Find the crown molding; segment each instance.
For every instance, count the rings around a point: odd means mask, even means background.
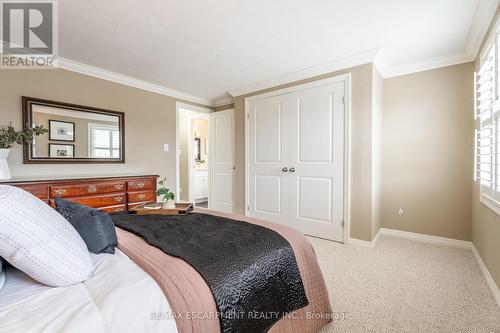
[[[373,49],[367,51],[334,60],[330,62],[308,68],[298,71],[273,78],[242,87],[229,90],[228,92],[231,96],[235,97],[266,89],[271,88],[285,84],[302,80],[321,75],[330,73],[348,68],[373,62],[380,50],[381,49]]]
[[[228,97],[223,97],[215,100],[213,101],[213,105],[214,107],[218,107],[228,105],[234,103],[234,98],[231,96],[226,96]]]
[[[213,107],[214,103],[211,100],[186,93],[157,84],[107,70],[60,57],[58,57],[58,67],[67,70],[113,82],[140,89],[167,96],[194,103]]]
[[[480,0],[479,6],[474,19],[473,24],[469,33],[466,46],[466,53],[471,59],[475,59],[482,43],[490,26],[492,21],[495,16],[497,9],[499,3],[498,0]]]
[[[474,58],[464,54],[448,57],[435,59],[431,61],[413,63],[401,65],[388,65],[382,53],[376,59],[374,62],[374,67],[375,65],[384,79],[416,73],[440,68],[466,63],[474,61]]]

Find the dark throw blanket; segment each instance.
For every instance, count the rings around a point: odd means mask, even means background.
[[[207,283],[211,290],[217,303],[223,333],[254,333],[267,332],[283,315],[308,305],[302,281],[293,250],[287,240],[274,231],[261,226],[206,214],[193,213],[186,216],[136,215],[121,213],[112,215],[116,226],[140,236],[151,245],[160,249],[169,255],[181,258],[197,270]]]

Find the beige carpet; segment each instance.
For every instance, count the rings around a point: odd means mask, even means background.
[[[419,242],[382,236],[374,249],[351,245],[343,245],[321,239],[309,238],[314,247],[328,287],[331,302],[336,320],[323,329],[320,333],[343,332],[487,332],[500,333],[500,311],[487,286],[471,252],[463,249],[443,247]]]

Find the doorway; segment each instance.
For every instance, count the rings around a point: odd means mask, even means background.
[[[210,131],[209,116],[210,110],[182,103],[177,103],[177,191],[176,195],[178,201],[191,202],[196,206],[208,209],[210,200],[209,167],[209,135]]]

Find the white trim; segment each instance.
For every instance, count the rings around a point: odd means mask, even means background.
[[[216,107],[222,106],[229,105],[234,103],[234,100],[232,96],[228,96],[226,97],[220,98],[213,101],[213,106]]]
[[[208,108],[200,106],[189,104],[177,101],[176,104],[176,109],[181,109],[195,112],[207,114],[214,112],[214,111]]]
[[[376,57],[380,49],[374,49],[334,60],[330,62],[283,75],[239,88],[231,89],[227,92],[232,96],[235,97],[266,89],[271,88],[285,84],[311,78],[317,76],[365,64],[372,63]]]
[[[348,239],[348,243],[347,241],[346,244],[358,246],[368,247],[369,248],[373,248],[375,245],[373,241],[367,241],[349,237]]]
[[[482,259],[479,253],[474,245],[472,245],[471,250],[481,271],[486,282],[493,296],[499,307],[500,307],[500,290],[498,286],[496,284],[488,269]]]
[[[367,241],[349,237],[348,240],[347,244],[361,246],[368,247],[372,248],[375,247],[382,233],[380,228],[377,233],[373,238],[372,241]]]
[[[376,67],[381,75],[385,79],[435,69],[471,62],[475,60],[475,57],[465,53],[419,62],[397,65],[388,65],[382,49],[374,49],[350,56],[342,58],[323,64],[279,76],[274,78],[238,88],[228,90],[229,94],[234,97],[240,96],[294,82],[347,69],[358,66],[371,63]]]
[[[58,67],[63,69],[98,78],[117,83],[136,88],[179,99],[212,107],[213,103],[211,100],[186,93],[160,85],[107,70],[78,62],[60,57],[58,57]]]
[[[345,94],[345,128],[344,151],[345,155],[344,162],[344,180],[345,184],[344,189],[344,241],[349,240],[350,230],[350,210],[351,202],[350,200],[351,190],[351,116],[352,94],[351,89],[352,85],[351,80],[351,73],[347,73],[341,75],[281,89],[258,95],[245,98],[245,111],[244,115],[245,119],[245,208],[244,206],[245,216],[249,216],[249,166],[249,121],[248,117],[249,113],[249,103],[252,101],[274,96],[286,94],[297,91],[330,84],[336,82],[344,81],[346,89]]]
[[[406,75],[450,66],[457,65],[474,61],[474,58],[467,55],[462,54],[449,57],[433,59],[432,61],[420,62],[413,63],[400,65],[386,65],[383,59],[375,63],[380,73],[384,79]]]
[[[280,89],[257,95],[246,97],[245,100],[249,102],[267,98],[291,93],[307,89],[328,85],[337,82],[346,81],[350,81],[351,73],[344,74],[313,81],[306,83]],[[348,96],[344,97],[350,97],[350,91]],[[350,100],[350,98],[346,98],[346,100]]]
[[[488,208],[495,212],[496,214],[500,215],[500,206],[495,202],[491,199],[484,195],[484,194],[481,193],[479,194],[480,198],[480,202]]]
[[[475,59],[476,57],[482,42],[495,15],[497,8],[498,4],[498,0],[480,0],[480,3],[474,19],[474,21],[467,40],[466,49],[466,53],[469,58]]]
[[[379,231],[380,235],[395,237],[417,241],[419,241],[438,245],[468,249],[470,249],[474,245],[469,241],[465,241],[442,237],[423,234],[404,231],[392,229],[385,228],[381,228]]]

